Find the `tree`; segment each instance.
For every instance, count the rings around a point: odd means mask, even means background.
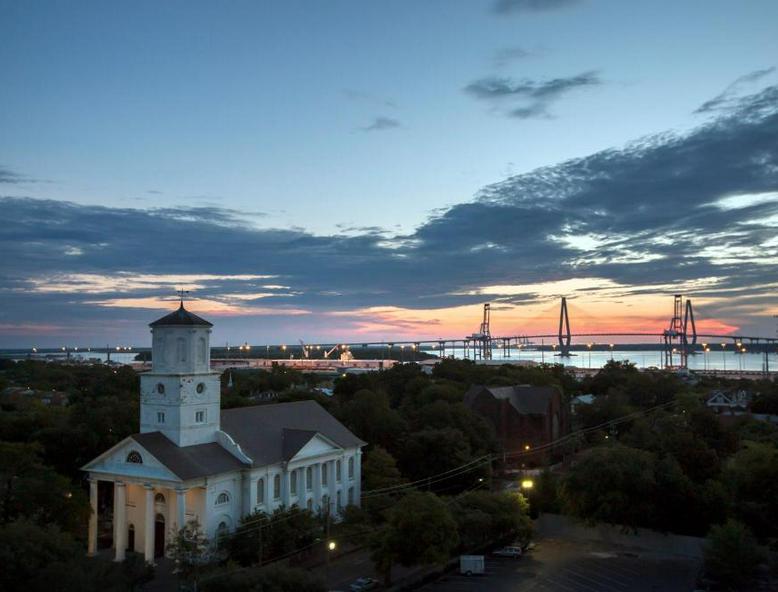
[[[772,445],[753,442],[746,442],[741,450],[728,459],[724,473],[725,482],[729,484],[734,494],[736,508],[741,518],[760,536],[775,536],[778,528],[778,450]]]
[[[196,584],[200,578],[205,568],[214,558],[207,538],[196,520],[188,521],[176,534],[167,549],[167,554],[174,562],[174,571],[183,581]]]
[[[564,505],[571,514],[591,522],[605,522],[633,527],[653,525],[657,492],[655,478],[654,457],[651,453],[619,445],[593,448],[582,454],[580,460],[571,467],[562,484],[562,496]]]
[[[745,525],[733,520],[728,520],[725,524],[712,527],[708,536],[704,553],[705,571],[710,578],[722,585],[736,587],[745,586],[753,580],[757,573],[757,568],[763,559],[763,555],[751,533]]]
[[[434,494],[427,492],[413,492],[405,496],[390,510],[386,526],[376,535],[371,543],[373,560],[378,571],[384,574],[384,578],[388,586],[391,579],[392,564],[399,563],[405,566],[434,564],[446,561],[459,543],[457,525],[447,505]]]
[[[338,418],[358,436],[368,442],[382,446],[387,449],[392,449],[397,441],[401,439],[406,428],[405,423],[397,411],[391,409],[386,395],[367,390],[360,390],[354,396],[352,400],[344,404],[338,413]]]
[[[404,480],[398,468],[394,457],[381,446],[376,445],[366,453],[362,467],[362,474],[364,490],[367,492],[374,490],[387,488],[404,483]]]
[[[299,569],[294,569],[275,565],[264,568],[254,568],[246,570],[240,570],[228,569],[211,574],[202,580],[201,591],[206,592],[325,592],[326,588],[324,584],[317,576]]]
[[[532,524],[528,514],[529,507],[526,499],[520,494],[504,492],[496,493],[485,491],[475,491],[457,498],[453,506],[453,514],[457,523],[461,545],[464,550],[474,549],[492,542],[509,542],[517,539],[524,544],[529,542],[532,530]]]

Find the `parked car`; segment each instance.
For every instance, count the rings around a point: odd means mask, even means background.
[[[493,555],[497,556],[506,557],[510,557],[517,558],[522,556],[522,551],[521,547],[517,546],[506,546],[493,551]]]
[[[360,577],[351,584],[350,587],[351,592],[361,592],[371,590],[378,586],[379,582],[373,578],[367,577]]]
[[[468,576],[475,575],[480,575],[485,573],[485,563],[483,555],[460,555],[460,573]]]

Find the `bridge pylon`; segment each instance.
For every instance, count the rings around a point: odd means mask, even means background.
[[[570,323],[566,300],[566,296],[561,298],[561,303],[559,325],[558,335],[559,355],[563,357],[570,357],[571,333]]]

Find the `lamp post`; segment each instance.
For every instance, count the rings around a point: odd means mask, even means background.
[[[609,343],[610,355],[610,360],[613,361],[613,353],[614,345],[612,342],[610,345]]]
[[[591,368],[591,355],[593,343],[589,343],[587,344],[588,350],[588,366],[590,370]]]
[[[721,343],[722,350],[723,370],[726,371],[726,357],[725,353],[726,343]]]

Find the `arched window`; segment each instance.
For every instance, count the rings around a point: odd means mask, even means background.
[[[297,476],[298,472],[296,470],[292,470],[290,476],[290,491],[291,495],[296,495],[297,493]]]
[[[161,493],[157,493],[155,496],[155,500],[154,498],[155,503],[161,504],[165,504],[166,500],[164,495]]]
[[[257,504],[263,504],[265,500],[265,483],[263,478],[260,478],[257,483],[257,497],[256,495]]]
[[[354,503],[354,489],[353,487],[349,487],[348,492],[348,502],[347,500],[348,505],[353,505]]]
[[[337,459],[336,464],[336,481],[339,482],[341,481],[341,468],[342,470],[341,461]]]
[[[217,496],[215,504],[220,505],[229,503],[230,499],[230,495],[226,492],[222,492]]]
[[[306,489],[311,492],[313,485],[313,471],[312,467],[308,467],[306,470]]]
[[[182,338],[177,338],[176,343],[176,360],[179,362],[186,362],[186,351],[185,340]]]
[[[130,451],[126,458],[126,462],[128,463],[143,464],[143,459],[139,452],[135,451]]]
[[[206,341],[204,337],[200,337],[198,341],[198,361],[201,365],[206,363]]]
[[[350,457],[348,460],[348,478],[353,480],[354,476],[354,457]]]
[[[281,479],[280,475],[275,475],[273,483],[273,496],[276,500],[280,498],[281,494]]]

